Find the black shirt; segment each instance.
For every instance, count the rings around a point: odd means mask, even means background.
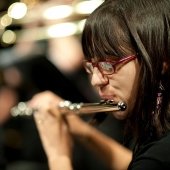
[[[137,153],[133,158],[132,161],[129,166],[128,170],[170,170],[170,132],[167,133],[167,134],[158,140],[153,142],[148,143],[142,146]]]

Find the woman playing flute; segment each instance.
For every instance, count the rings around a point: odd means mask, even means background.
[[[116,102],[124,101],[128,107],[123,111],[114,111],[113,116],[120,120],[126,119],[125,137],[132,136],[135,145],[132,151],[120,144],[116,141],[106,136],[88,124],[84,122],[78,117],[74,115],[67,116],[63,116],[58,108],[55,105],[64,99],[49,92],[45,92],[37,95],[29,102],[29,107],[38,107],[38,111],[34,115],[38,130],[41,138],[48,158],[50,170],[69,170],[73,169],[71,161],[72,157],[72,153],[73,137],[77,137],[88,147],[98,154],[108,166],[111,170],[155,170],[170,169],[170,138],[170,106],[170,16],[170,0],[106,0],[87,19],[82,36],[82,45],[85,57],[84,66],[90,76],[92,85],[94,86],[102,99],[112,100]]]

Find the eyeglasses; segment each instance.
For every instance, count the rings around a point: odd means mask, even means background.
[[[136,55],[132,55],[130,56],[124,57],[114,62],[112,61],[106,61],[92,62],[85,60],[83,63],[85,68],[87,72],[87,73],[92,74],[93,74],[94,70],[94,67],[97,67],[102,74],[105,75],[110,75],[114,73],[115,73],[116,67],[119,64],[123,63],[127,63],[135,59],[136,59]]]

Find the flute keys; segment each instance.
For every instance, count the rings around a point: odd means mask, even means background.
[[[59,108],[66,108],[64,107],[69,108],[72,103],[70,101],[66,100],[64,101],[59,102],[59,106],[58,104]]]
[[[73,103],[69,101],[65,100],[66,101],[61,101],[58,106],[59,106],[60,111],[65,114],[67,113],[74,112],[75,114],[79,114],[79,111],[82,106],[82,103]]]
[[[26,102],[19,102],[17,106],[13,107],[11,110],[11,114],[13,117],[20,116],[29,116],[33,114],[34,111],[35,110],[27,106]]]

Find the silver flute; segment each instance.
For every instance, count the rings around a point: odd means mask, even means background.
[[[69,101],[65,100],[67,101],[63,101],[58,104],[58,107],[60,111],[63,115],[75,114],[80,115],[89,115],[95,113],[107,112],[118,111],[124,111],[127,107],[125,103],[121,101],[119,102],[115,102],[112,100],[101,100],[100,102],[96,103],[73,103]],[[29,116],[31,115],[39,109],[35,108],[32,108],[28,107],[26,102],[21,102],[16,106],[11,109],[11,114],[13,117],[20,116]]]

